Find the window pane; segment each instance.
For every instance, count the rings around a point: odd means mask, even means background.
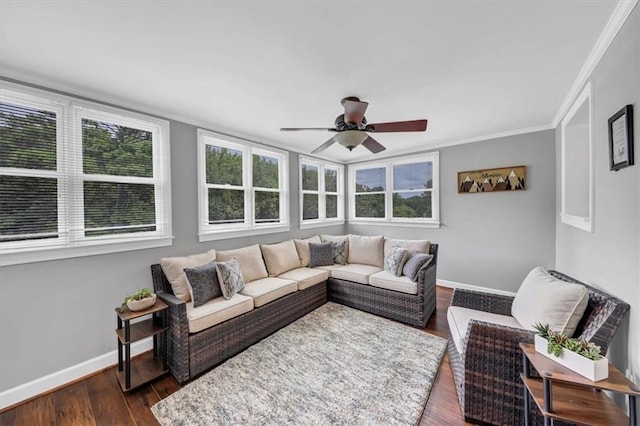
[[[424,189],[428,189],[432,188],[432,162],[420,162],[422,163],[417,163],[397,165],[393,166],[393,190],[399,190]]]
[[[326,195],[326,217],[327,219],[336,218],[338,217],[338,210],[337,206],[338,196],[336,195]]]
[[[87,182],[83,183],[84,195],[84,217],[85,235],[90,236],[152,231],[156,229],[155,222],[155,199],[154,186],[149,184],[114,183],[108,182]]]
[[[325,169],[325,191],[330,192],[337,192],[337,174],[338,174],[337,170],[329,169]]]
[[[232,223],[240,223],[244,222],[244,190],[220,189],[210,189],[208,191],[209,213],[209,224]]]
[[[41,110],[5,103],[0,103],[0,167],[9,167],[33,169],[56,170],[56,112]]]
[[[385,194],[366,194],[364,195],[355,195],[355,203],[356,217],[363,218],[371,217],[372,218],[385,218]]]
[[[310,220],[319,218],[318,202],[318,194],[303,194],[303,220]]]
[[[57,238],[58,226],[57,185],[57,179],[11,176],[0,176],[0,241],[13,241],[46,238]],[[52,235],[37,235],[50,233]]]
[[[151,132],[106,122],[82,119],[83,171],[88,174],[100,174],[124,176],[153,177],[153,140]]]
[[[311,165],[306,164],[302,164],[301,170],[302,176],[302,190],[311,190],[318,191],[318,167]]]
[[[279,206],[280,202],[280,196],[279,192],[275,192],[255,191],[255,219],[256,223],[280,222],[280,210]]]
[[[386,188],[386,179],[385,168],[373,168],[371,169],[362,169],[356,170],[356,192],[367,192],[384,191]]]
[[[254,187],[277,189],[279,188],[279,181],[278,177],[279,173],[279,168],[278,166],[279,162],[277,158],[253,154],[253,183]]]
[[[432,213],[431,192],[401,192],[393,194],[393,216],[401,218],[432,218]]]
[[[217,184],[224,185],[226,184],[239,186],[243,186],[243,166],[242,151],[205,144],[206,160],[206,183],[211,184]]]

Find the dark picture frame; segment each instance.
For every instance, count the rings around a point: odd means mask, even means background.
[[[610,171],[617,171],[623,168],[634,164],[633,137],[633,106],[629,104],[625,106],[615,114],[608,120],[609,149],[610,161]]]

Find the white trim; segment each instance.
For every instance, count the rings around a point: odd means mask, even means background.
[[[570,89],[563,101],[552,122],[553,128],[557,127],[560,122],[570,108],[575,99],[595,68],[622,27],[628,17],[636,5],[639,0],[624,0],[619,1],[609,19],[598,39],[587,58]]]
[[[457,289],[455,288],[494,294],[509,296],[515,296],[516,293],[510,291],[502,290],[479,286],[452,281],[444,280],[437,278],[437,285],[448,288]]]
[[[333,221],[317,222],[301,223],[298,228],[302,230],[307,229],[321,228],[324,227],[335,226],[344,225],[346,221],[342,220],[331,220]]]
[[[440,222],[420,222],[413,220],[408,220],[405,222],[400,222],[387,220],[375,219],[367,220],[363,218],[356,219],[347,221],[349,225],[387,226],[392,227],[400,227],[421,228],[425,228],[438,229],[442,226]]]
[[[115,350],[64,369],[47,375],[7,390],[0,392],[0,409],[2,409],[17,404],[30,398],[35,397],[61,386],[66,385],[74,381],[113,366],[117,364],[117,351]],[[153,341],[150,337],[131,344],[131,357],[153,349]]]
[[[290,232],[290,225],[276,225],[278,226],[264,227],[266,228],[256,227],[249,229],[240,228],[240,229],[233,231],[212,232],[206,233],[198,233],[199,242],[203,242],[236,238],[247,237],[256,235],[260,235],[277,233]]]

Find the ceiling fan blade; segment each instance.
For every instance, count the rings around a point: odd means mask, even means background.
[[[362,123],[368,104],[367,102],[351,100],[352,99],[345,99],[344,102],[345,112],[344,116],[345,122],[348,122],[358,124]]]
[[[281,128],[280,131],[301,131],[308,130],[327,131],[331,131],[335,132],[338,130],[334,128]]]
[[[379,143],[374,139],[372,137],[368,136],[362,144],[362,145],[374,154],[382,151],[386,149],[384,146]]]
[[[414,120],[412,121],[406,121],[394,122],[380,123],[368,124],[364,130],[374,132],[414,132],[425,131],[427,126],[427,120]]]
[[[328,148],[336,142],[336,141],[334,137],[331,138],[321,145],[319,146],[310,153],[315,154],[320,152],[323,151]]]

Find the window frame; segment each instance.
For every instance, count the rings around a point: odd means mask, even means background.
[[[0,243],[0,266],[111,253],[167,246],[172,245],[170,169],[170,128],[169,121],[130,111],[43,90],[3,81],[0,87],[2,101],[56,112],[56,170],[29,169],[8,167],[0,168],[0,175],[57,178],[58,216],[58,238],[43,240],[31,240]],[[151,131],[153,135],[152,155],[153,167],[153,176],[149,178],[107,175],[91,175],[83,173],[82,132],[82,117],[125,124]],[[135,183],[131,180],[154,185],[155,217],[155,231],[96,236],[85,236],[83,182],[88,181]]]
[[[345,223],[344,176],[344,165],[304,156],[299,156],[299,226],[300,229],[309,229],[327,226],[340,225]],[[318,190],[303,190],[303,177],[302,168],[304,164],[318,168]],[[314,194],[318,196],[318,219],[303,219],[304,199],[304,194]],[[326,195],[333,195],[337,196],[337,218],[326,218]],[[326,169],[337,171],[336,183],[337,185],[336,192],[330,191],[326,191],[325,174]]]
[[[439,191],[439,151],[413,156],[406,156],[383,160],[360,163],[349,165],[349,224],[380,224],[392,226],[413,226],[418,225],[428,228],[440,228]],[[393,193],[398,192],[409,192],[405,190],[393,190],[393,167],[397,165],[420,163],[423,162],[432,162],[432,189],[425,189],[420,192],[431,191],[432,218],[409,218],[393,217]],[[356,217],[355,203],[357,194],[385,194],[385,216],[381,218]],[[356,172],[361,169],[385,168],[386,187],[385,191],[366,192],[356,193]]]
[[[288,152],[274,148],[257,144],[237,138],[202,129],[197,129],[198,214],[198,237],[200,242],[282,232],[286,232],[290,230],[289,217],[289,201]],[[243,186],[215,184],[206,184],[206,145],[212,145],[242,151]],[[208,197],[208,190],[211,186],[222,189],[242,189],[244,193],[244,220],[238,223],[216,224],[209,224]],[[279,189],[253,187],[253,154],[279,159],[278,175]],[[276,223],[261,223],[255,221],[255,192],[276,192],[280,193],[279,202],[279,208],[280,220]]]

